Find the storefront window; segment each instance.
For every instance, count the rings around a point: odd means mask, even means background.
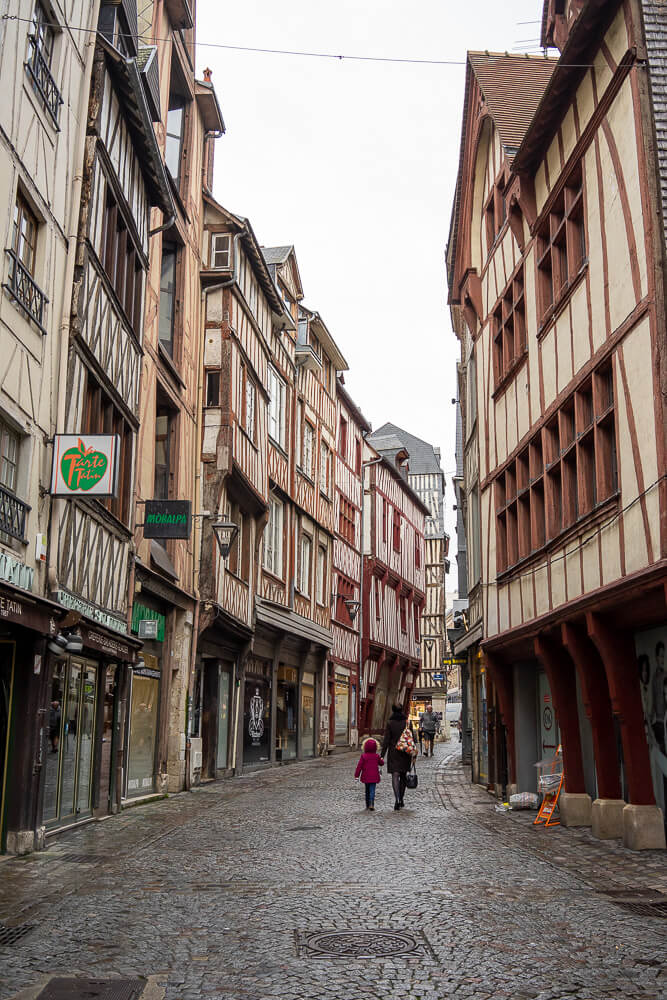
[[[270,761],[271,681],[271,665],[255,659],[252,663],[254,673],[250,672],[246,675],[244,697],[244,764],[262,763]]]
[[[335,742],[338,744],[347,744],[349,740],[348,730],[349,728],[349,678],[341,674],[336,674],[335,683]]]
[[[133,670],[131,700],[129,746],[127,773],[127,796],[131,797],[149,793],[154,790],[155,753],[160,674],[158,658],[144,652],[145,667],[140,670]]]
[[[229,733],[230,699],[230,690],[231,676],[229,671],[219,667],[218,725],[217,750],[217,759],[216,763],[217,769],[221,770],[227,768]]]
[[[382,669],[376,683],[374,699],[372,726],[373,731],[378,731],[384,729],[387,712],[388,686],[389,675],[387,669]]]
[[[301,695],[302,753],[303,757],[313,757],[315,752],[315,674],[304,671],[302,682]]]
[[[298,670],[280,664],[278,671],[277,686],[276,721],[276,760],[282,760],[296,759],[297,754],[297,718]]]
[[[82,818],[90,813],[92,793],[93,751],[95,736],[95,711],[97,692],[97,666],[92,663],[70,659],[60,661],[55,665],[51,685],[51,699],[48,717],[48,730],[43,817],[46,822],[65,821],[71,817]]]

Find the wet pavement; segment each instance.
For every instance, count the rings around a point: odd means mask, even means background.
[[[0,1000],[6,1000],[55,976],[146,978],[150,996],[167,1000],[268,1000],[409,998],[413,1000],[514,998],[520,1000],[659,1000],[666,997],[667,859],[664,852],[631,853],[614,843],[595,842],[587,831],[533,828],[534,813],[500,815],[486,792],[471,786],[456,744],[438,745],[435,758],[419,761],[419,789],[406,794],[406,809],[395,813],[388,779],[379,784],[375,813],[364,810],[363,790],[352,778],[357,755],[347,754],[206,785],[198,791],[127,810],[122,815],[60,835],[44,853],[0,862],[0,925],[33,929],[4,945],[0,926]]]

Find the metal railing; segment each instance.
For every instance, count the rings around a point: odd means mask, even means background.
[[[62,97],[35,36],[31,35],[29,39],[31,47],[31,53],[25,65],[32,79],[35,86],[43,101],[46,108],[51,115],[56,126],[58,125],[60,107],[63,103]]]
[[[6,252],[10,258],[11,262],[8,275],[8,282],[3,285],[34,321],[43,333],[46,333],[43,321],[44,305],[48,302],[48,298],[35,282],[29,272],[21,262],[13,249],[7,247]]]
[[[0,485],[0,534],[3,533],[21,541],[25,541],[25,530],[27,513],[31,508],[12,493]]]

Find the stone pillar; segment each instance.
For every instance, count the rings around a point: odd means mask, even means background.
[[[631,804],[623,809],[623,843],[632,849],[664,849],[666,845],[662,812],[655,803],[648,746],[645,734],[643,708],[640,694],[636,654],[633,640],[627,632],[614,629],[598,615],[589,612],[586,617],[588,633],[600,654],[608,681],[613,711],[619,721]]]
[[[596,647],[584,629],[568,623],[561,626],[562,641],[575,665],[580,682],[585,711],[591,721],[598,790],[598,797],[592,805],[592,832],[599,840],[623,836],[623,809],[626,803],[621,797],[620,771],[616,743],[613,714],[605,670]]]

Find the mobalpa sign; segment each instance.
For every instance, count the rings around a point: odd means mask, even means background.
[[[120,445],[120,437],[116,435],[56,435],[54,441],[51,494],[55,496],[115,496],[117,492]]]

